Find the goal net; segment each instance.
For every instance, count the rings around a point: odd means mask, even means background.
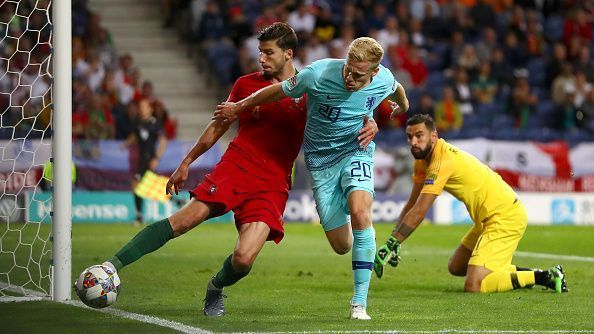
[[[0,5],[0,199],[0,301],[12,300],[49,298],[52,294],[52,222],[51,211],[53,183],[43,177],[44,167],[48,168],[52,153],[52,91],[53,87],[52,62],[53,32],[51,11],[52,3],[48,0],[5,0]]]

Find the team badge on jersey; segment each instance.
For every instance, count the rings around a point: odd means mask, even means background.
[[[372,96],[370,96],[369,98],[368,96],[365,106],[368,111],[373,107],[375,103],[376,97]]]
[[[428,174],[424,182],[425,185],[433,185],[436,179],[437,179],[437,175],[433,174]]]
[[[289,90],[291,90],[296,86],[297,82],[297,78],[298,77],[294,76],[288,79],[288,86]]]

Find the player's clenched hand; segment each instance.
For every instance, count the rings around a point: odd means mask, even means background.
[[[166,194],[173,195],[173,193],[178,194],[180,189],[183,189],[185,181],[187,180],[189,169],[189,164],[185,162],[182,162],[170,177],[167,183],[166,188]]]
[[[374,270],[379,279],[383,276],[383,272],[384,266],[388,263],[393,266],[397,266],[400,260],[400,243],[392,235],[385,244],[378,248],[374,261]]]
[[[363,127],[359,131],[360,135],[358,136],[359,144],[361,149],[365,149],[374,138],[376,134],[377,134],[379,130],[377,124],[374,119],[367,116],[365,116],[364,121]]]
[[[238,116],[241,110],[238,104],[230,102],[224,102],[218,105],[217,105],[216,109],[212,118],[214,120],[221,120],[224,122],[233,122]]]
[[[404,112],[396,102],[390,100],[389,102],[392,109],[392,113],[390,115],[390,119],[394,119],[400,114]]]

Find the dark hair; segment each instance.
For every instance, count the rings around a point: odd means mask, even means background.
[[[295,53],[297,48],[298,40],[295,32],[288,24],[280,22],[276,22],[260,31],[258,38],[259,41],[270,41],[275,40],[278,47],[284,50],[291,49]]]
[[[406,122],[406,126],[410,126],[419,124],[424,123],[427,128],[431,132],[435,131],[435,124],[432,118],[432,117],[427,114],[416,114],[408,119]]]

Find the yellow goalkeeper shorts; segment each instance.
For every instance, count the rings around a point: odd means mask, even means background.
[[[484,267],[492,271],[507,271],[511,264],[514,252],[515,252],[527,226],[527,215],[524,207],[518,200],[505,212],[497,213],[490,218],[482,227],[476,225],[468,231],[461,241],[461,245],[473,251],[468,264]]]

